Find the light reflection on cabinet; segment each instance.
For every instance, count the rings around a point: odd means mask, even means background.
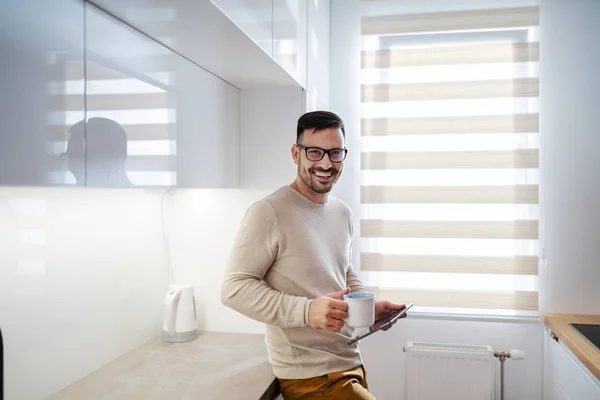
[[[302,87],[306,88],[307,40],[307,0],[273,0],[273,57],[289,74],[293,76]]]
[[[51,8],[41,0],[31,7],[11,1],[1,15],[2,49],[2,106],[0,112],[0,185],[70,185],[104,187],[175,187],[212,188],[237,187],[239,182],[238,160],[239,90],[155,41],[90,4],[59,0]],[[84,43],[84,11],[86,19]]]
[[[330,76],[330,64],[329,60],[330,52],[329,44],[330,34],[330,0],[320,0],[318,1],[309,1],[307,19],[308,23],[307,52],[307,84],[306,88],[307,104],[307,111],[329,109],[330,97],[329,90]]]
[[[42,0],[31,0],[26,2],[11,1],[3,5],[0,14],[0,44],[1,64],[0,85],[2,89],[0,97],[0,185],[58,185],[66,182],[56,174],[56,166],[61,164],[60,154],[63,150],[62,130],[70,122],[84,119],[83,74],[84,43],[83,26],[83,3],[65,0],[49,2]],[[73,93],[66,97],[67,90]],[[69,79],[69,74],[77,79]]]
[[[225,15],[261,47],[291,76],[305,89],[307,85],[307,39],[308,7],[320,8],[322,3],[327,3],[324,7],[328,7],[329,2],[319,0],[211,0]]]
[[[86,139],[85,154],[86,163],[82,168],[71,168],[70,144],[74,135],[73,127],[69,128],[70,136],[68,149],[69,170],[89,186],[175,186],[177,182],[177,106],[178,98],[175,83],[178,65],[178,56],[166,48],[129,27],[93,6],[87,5],[86,10],[86,112],[88,120],[85,132]],[[75,158],[80,157],[75,150]]]
[[[210,0],[230,19],[262,48],[268,55],[273,56],[273,0]]]
[[[237,89],[144,35],[115,19],[92,5],[86,8],[87,27],[86,45],[86,107],[89,120],[86,132],[88,145],[86,149],[86,183],[90,186],[128,186],[130,181],[134,186],[220,187],[234,187],[238,185],[237,142],[239,103],[239,94]],[[93,164],[90,141],[97,133],[100,138],[114,140],[114,145],[108,146],[114,152],[103,154],[94,154],[97,164]],[[93,129],[94,118],[104,118],[116,122],[113,134],[108,136]],[[126,161],[121,161],[124,151],[122,147],[123,134],[127,139]],[[126,171],[126,180],[121,178],[121,168]]]

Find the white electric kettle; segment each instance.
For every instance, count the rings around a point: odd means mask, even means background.
[[[188,285],[170,285],[165,300],[165,314],[163,323],[162,336],[163,340],[170,342],[185,342],[193,340],[198,337],[198,325],[196,317],[196,311],[194,293],[193,287]]]

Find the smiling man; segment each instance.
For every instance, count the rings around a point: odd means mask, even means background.
[[[285,400],[306,400],[318,398],[337,400],[374,399],[368,390],[366,376],[358,346],[347,344],[354,331],[343,323],[347,316],[347,306],[342,297],[350,291],[366,291],[351,264],[353,232],[351,211],[345,203],[328,194],[342,174],[346,154],[344,122],[333,112],[317,111],[302,115],[298,121],[296,143],[292,146],[291,154],[297,167],[297,175],[293,183],[280,188],[267,197],[253,204],[246,212],[233,246],[222,288],[222,300],[225,305],[251,318],[265,323],[268,355]],[[405,306],[382,301],[375,304],[375,318],[379,319]]]

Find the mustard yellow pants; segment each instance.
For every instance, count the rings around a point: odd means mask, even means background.
[[[332,373],[312,378],[302,379],[279,379],[281,394],[285,400],[312,400],[316,399],[337,400],[375,400],[375,397],[369,393],[365,369],[361,366],[347,371]]]

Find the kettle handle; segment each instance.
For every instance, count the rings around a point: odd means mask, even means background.
[[[168,292],[165,301],[165,309],[167,326],[169,334],[174,335],[175,333],[176,312],[179,302],[181,295],[181,289],[173,289]]]

